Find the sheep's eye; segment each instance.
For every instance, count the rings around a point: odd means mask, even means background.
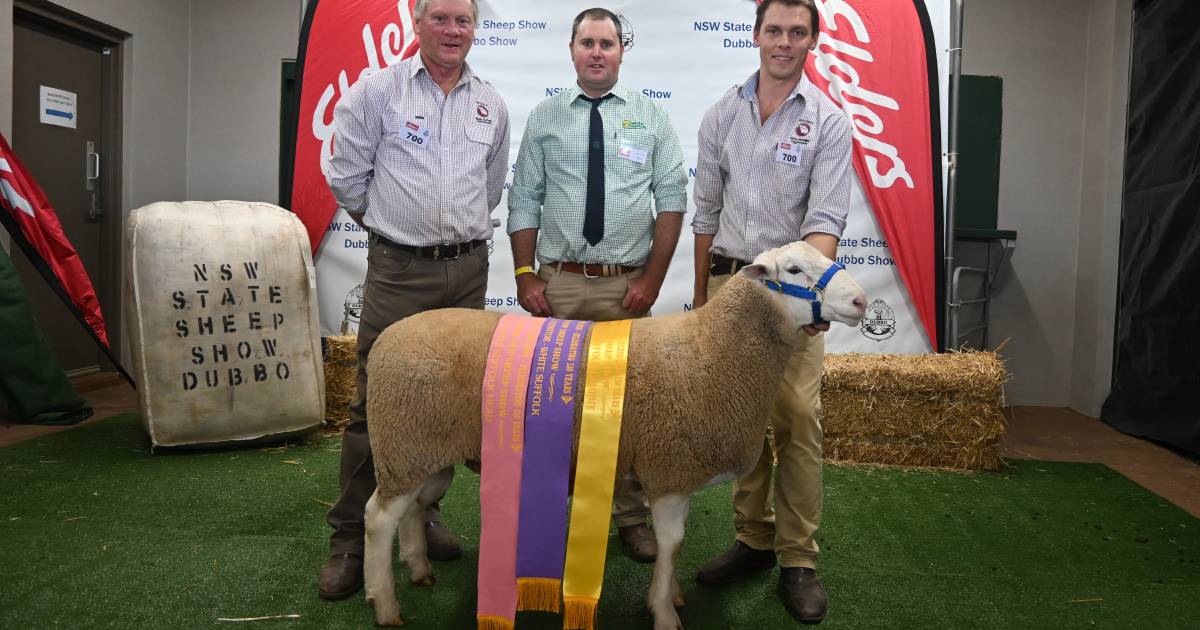
[[[786,268],[787,273],[795,275],[801,273],[801,267],[793,265]]]

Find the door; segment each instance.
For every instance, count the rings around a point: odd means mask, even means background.
[[[103,273],[102,257],[120,257],[116,246],[106,238],[105,222],[119,219],[119,213],[104,213],[102,182],[98,172],[106,167],[104,139],[105,124],[103,71],[105,48],[41,21],[23,20],[18,13],[14,20],[13,45],[13,149],[45,192],[88,272],[102,306],[115,305],[116,281]],[[104,365],[101,352],[83,327],[35,270],[23,252],[13,247],[13,260],[27,291],[34,316],[53,347],[63,368],[70,373],[93,371]],[[104,309],[111,330],[116,308]],[[74,95],[74,108],[64,102],[63,93]],[[42,95],[49,89],[53,94],[48,97]]]

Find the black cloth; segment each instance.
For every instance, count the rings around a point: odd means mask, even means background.
[[[1124,194],[1118,270],[1117,312],[1112,389],[1102,408],[1101,419],[1121,431],[1161,442],[1200,455],[1200,297],[1200,150],[1200,110],[1192,105],[1200,100],[1200,34],[1194,26],[1200,22],[1200,5],[1192,0],[1137,0],[1134,4]]]
[[[591,103],[589,130],[588,169],[583,235],[590,245],[595,246],[603,239],[604,231],[605,184],[604,175],[604,126],[599,107],[602,102],[612,97],[612,93],[593,99],[581,94],[580,98]]]

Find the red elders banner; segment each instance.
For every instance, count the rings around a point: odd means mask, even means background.
[[[93,285],[75,249],[64,233],[60,221],[43,191],[16,156],[5,138],[0,134],[0,205],[4,208],[3,223],[37,268],[47,268],[51,276],[46,279],[60,296],[65,292],[76,315],[80,317],[94,337],[107,349],[108,343],[105,323]],[[54,286],[56,280],[61,286]]]
[[[336,203],[328,187],[324,171],[333,149],[333,111],[338,100],[360,79],[409,57],[417,51],[416,35],[411,14],[415,0],[312,0],[307,10],[300,40],[298,129],[291,200],[291,209],[306,226],[314,255],[336,210]]]
[[[850,119],[855,140],[853,162],[868,199],[895,258],[899,273],[909,292],[932,347],[939,348],[942,261],[942,192],[940,154],[940,133],[936,62],[931,25],[922,0],[820,0],[822,24],[817,50],[807,60],[806,75],[839,105]]]

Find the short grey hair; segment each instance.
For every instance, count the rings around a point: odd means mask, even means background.
[[[428,5],[430,0],[416,0],[415,6],[413,8],[413,19],[420,19]],[[478,6],[476,0],[469,0],[473,11],[473,22],[478,23]]]

